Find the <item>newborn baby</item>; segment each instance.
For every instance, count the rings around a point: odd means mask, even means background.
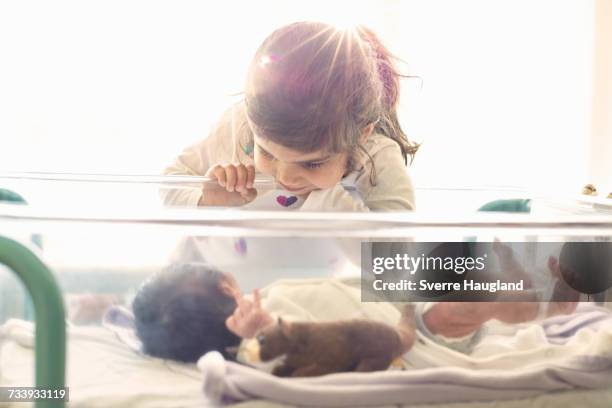
[[[242,295],[238,284],[232,275],[209,268],[202,264],[178,264],[155,276],[145,283],[136,296],[133,303],[136,331],[146,353],[154,356],[195,363],[207,351],[217,350],[229,359],[233,359],[243,339],[253,338],[261,331],[277,323],[278,319],[269,312],[276,312],[289,322],[298,321],[314,322],[347,320],[353,318],[381,321],[394,328],[397,324],[401,313],[388,302],[360,302],[359,278],[355,285],[347,285],[345,281],[337,279],[303,279],[281,280],[263,290],[264,303],[258,289],[252,298]],[[483,324],[492,319],[513,323],[530,321],[537,317],[538,302],[450,302],[417,304],[417,327],[420,333],[438,343],[464,353],[469,353],[470,347],[463,347],[463,339],[468,336],[476,341],[478,336],[473,336]],[[577,302],[550,302],[546,315],[574,312]],[[501,256],[505,270],[513,269],[511,251],[505,256]]]
[[[217,350],[231,360],[238,350],[242,338],[249,339],[256,337],[260,342],[265,336],[269,341],[262,345],[262,356],[265,361],[267,353],[283,354],[286,358],[284,363],[280,363],[274,373],[278,375],[317,375],[342,371],[369,371],[386,369],[394,359],[404,354],[413,345],[415,329],[414,313],[411,307],[406,308],[399,326],[369,319],[354,319],[344,318],[326,322],[284,321],[275,317],[263,308],[260,291],[255,289],[253,298],[242,296],[236,280],[230,275],[210,269],[201,264],[183,264],[170,268],[146,282],[139,291],[133,303],[136,331],[146,353],[154,356],[189,362],[193,362],[208,351]],[[272,350],[273,340],[282,338],[286,349]],[[316,286],[308,283],[317,280],[303,280],[302,287],[310,285],[311,294]],[[333,305],[339,299],[333,298],[319,300],[319,304],[330,300]],[[323,363],[317,357],[328,356]],[[319,282],[334,282],[328,279]],[[245,359],[241,362],[252,362]]]

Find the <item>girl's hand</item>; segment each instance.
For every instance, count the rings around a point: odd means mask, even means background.
[[[272,316],[261,308],[261,298],[259,290],[255,288],[254,293],[254,302],[236,293],[235,295],[238,306],[234,312],[226,321],[226,327],[235,334],[243,338],[252,338],[260,331],[269,325],[274,324],[274,320]]]
[[[219,165],[214,166],[206,173],[206,177],[217,180],[218,186],[213,187],[207,186],[203,186],[203,193],[198,204],[200,206],[241,206],[254,200],[257,195],[257,190],[253,188],[255,176],[255,170],[253,165],[246,166],[242,164],[235,165],[231,164],[223,166]]]

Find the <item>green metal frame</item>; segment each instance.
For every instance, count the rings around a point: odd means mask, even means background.
[[[11,239],[0,236],[0,262],[15,272],[24,284],[33,301],[35,314],[35,386],[44,389],[62,389],[65,385],[66,338],[65,313],[61,291],[51,271],[33,252],[21,244]],[[56,407],[64,407],[65,403],[61,401],[37,401],[35,406],[39,408]]]
[[[531,209],[531,199],[501,199],[493,201],[487,203],[478,209],[478,211],[504,212],[525,213],[529,213]]]

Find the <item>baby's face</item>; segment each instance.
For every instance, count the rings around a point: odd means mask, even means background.
[[[341,180],[346,170],[348,158],[348,153],[328,153],[321,150],[309,153],[305,153],[290,149],[266,139],[254,135],[255,149],[254,159],[257,170],[275,178],[284,189],[296,195],[306,195],[314,190],[331,188]]]
[[[229,296],[235,298],[240,297],[242,294],[240,287],[237,280],[229,273],[223,273],[223,277],[220,282],[220,287],[223,292]]]

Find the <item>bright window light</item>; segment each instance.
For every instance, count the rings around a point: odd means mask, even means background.
[[[400,111],[403,126],[422,147],[411,170],[417,185],[467,186],[489,184],[576,191],[587,180],[592,105],[594,0],[540,1],[517,0],[339,1],[172,2],[124,1],[87,2],[66,0],[55,2],[0,2],[0,170],[148,174],[158,174],[184,147],[205,137],[214,121],[242,89],[248,63],[257,46],[274,28],[298,20],[321,20],[343,28],[365,23],[381,36],[392,52],[406,61],[400,69],[423,80],[404,80]]]

